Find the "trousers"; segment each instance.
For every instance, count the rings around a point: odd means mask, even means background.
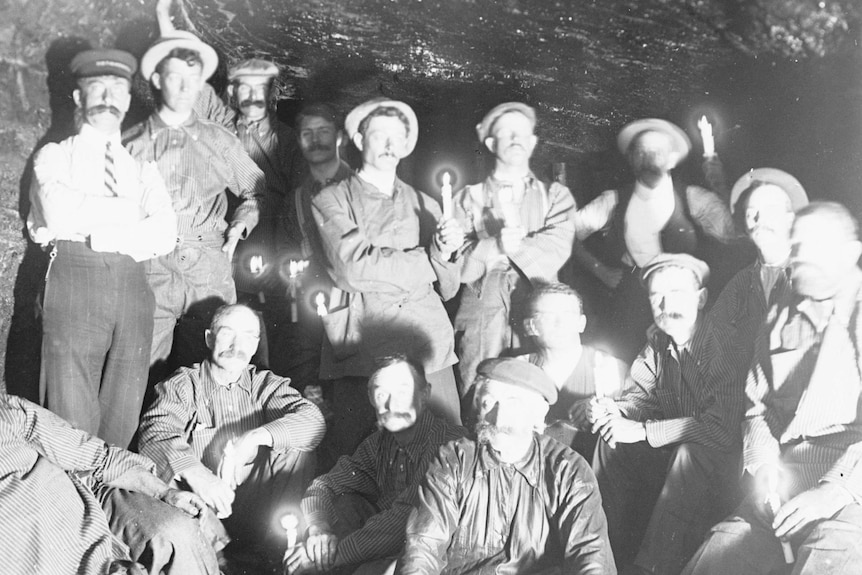
[[[98,436],[110,444],[127,448],[137,428],[146,385],[152,338],[154,299],[146,280],[144,265],[125,255],[95,252],[82,242],[58,241],[56,257],[50,267],[45,288],[40,386],[44,405],[78,428]]]

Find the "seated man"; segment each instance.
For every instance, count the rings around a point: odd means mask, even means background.
[[[196,495],[171,489],[154,475],[152,462],[141,456],[107,444],[101,440],[73,427],[53,413],[24,399],[0,393],[0,518],[0,552],[3,573],[67,573],[90,574],[119,573],[124,562],[135,573],[141,572],[128,564],[130,558],[147,563],[148,572],[180,575],[197,574],[217,574],[219,570],[214,552],[193,516],[206,517],[204,504]],[[112,502],[101,509],[95,493],[99,493]]]
[[[862,273],[856,265],[862,251],[856,221],[842,205],[817,201],[798,211],[792,228],[790,265],[793,294],[769,308],[768,323],[758,334],[754,359],[747,381],[748,408],[743,423],[745,472],[752,479],[749,496],[728,519],[716,525],[685,572],[697,574],[772,574],[785,563],[793,563],[792,572],[799,575],[859,574],[862,563],[862,466],[859,461],[862,450],[862,359],[862,314]]]
[[[523,357],[544,370],[558,388],[558,401],[550,407],[546,420],[546,434],[569,446],[590,461],[595,448],[597,435],[591,433],[592,425],[585,416],[591,398],[605,396],[616,399],[620,396],[627,367],[623,362],[590,346],[582,345],[581,338],[587,319],[583,312],[581,297],[573,288],[561,283],[539,284],[528,297],[524,331],[533,341],[538,351]]]
[[[313,451],[325,432],[324,420],[317,407],[304,399],[290,385],[290,380],[248,365],[259,341],[260,323],[254,311],[243,305],[228,305],[217,311],[204,337],[212,356],[191,368],[181,367],[172,377],[156,386],[156,399],[142,419],[140,430],[140,451],[156,462],[159,475],[166,481],[175,482],[196,493],[226,521],[224,525],[241,550],[251,543],[264,545],[266,550],[283,550],[284,532],[278,524],[286,509],[295,509],[313,476],[314,464]]]
[[[462,438],[442,446],[421,483],[415,507],[407,522],[405,550],[395,570],[399,574],[533,573],[616,574],[607,534],[607,526],[596,481],[585,459],[567,447],[535,431],[542,428],[549,404],[557,402],[556,386],[539,367],[517,359],[487,359],[478,365],[475,402],[477,438]]]
[[[743,392],[736,374],[738,350],[701,314],[707,296],[704,284],[710,271],[705,263],[687,254],[660,254],[642,270],[655,323],[647,333],[647,344],[631,366],[629,388],[619,400],[597,399],[591,403],[588,415],[601,436],[593,461],[617,564],[629,572],[668,575],[678,574],[699,544],[711,524],[730,508],[731,487],[737,483]]]
[[[420,365],[402,356],[391,356],[383,360],[368,382],[369,399],[376,412],[379,430],[363,441],[352,456],[342,456],[332,470],[316,479],[303,497],[302,510],[308,525],[308,537],[304,548],[300,547],[286,562],[289,573],[332,571],[340,573],[352,573],[357,565],[363,564],[362,573],[382,573],[403,546],[405,525],[420,481],[424,476],[428,465],[441,445],[464,436],[463,428],[455,426],[426,409],[430,388]]]

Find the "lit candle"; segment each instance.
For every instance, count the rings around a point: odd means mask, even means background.
[[[453,203],[451,180],[449,172],[445,172],[442,179],[442,186],[441,190],[443,210],[443,218],[445,219],[452,218],[453,210],[452,201]]]
[[[298,531],[299,521],[296,515],[292,513],[288,513],[283,516],[281,520],[281,526],[285,529],[287,544],[286,553],[290,552],[294,548],[295,548],[298,542]]]
[[[264,267],[263,256],[261,255],[252,255],[249,261],[249,268],[250,272],[254,275],[260,275],[263,271]]]
[[[697,123],[703,144],[703,155],[706,159],[715,155],[715,147],[712,126],[704,114]]]
[[[767,493],[766,502],[770,510],[774,517],[778,512],[781,506],[780,496],[778,491],[779,483],[779,474],[777,466],[770,466],[767,478]],[[790,542],[781,539],[781,544],[784,557],[786,564],[793,564],[795,561],[794,553]]]
[[[597,398],[612,397],[616,394],[620,386],[620,379],[615,360],[603,352],[598,350],[595,352],[594,365],[594,370],[595,392]]]
[[[315,303],[317,315],[321,317],[328,315],[328,311],[326,305],[326,297],[324,293],[320,292],[315,296],[314,302]]]

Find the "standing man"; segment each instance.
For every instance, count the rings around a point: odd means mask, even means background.
[[[733,222],[725,200],[715,193],[698,186],[690,186],[674,178],[671,171],[687,157],[691,147],[690,140],[683,130],[668,121],[651,118],[634,121],[623,128],[617,136],[618,149],[626,158],[635,178],[632,184],[622,190],[607,190],[576,213],[577,240],[581,241],[602,229],[607,241],[606,258],[599,259],[585,249],[577,248],[574,255],[583,266],[613,291],[607,328],[609,341],[621,359],[629,363],[643,346],[645,331],[652,321],[649,303],[640,283],[641,270],[660,253],[687,253],[705,261],[714,272],[727,266],[724,245],[735,237]],[[715,172],[721,169],[716,157],[704,163],[707,179],[716,180]]]
[[[35,156],[28,229],[33,240],[50,251],[43,309],[41,392],[45,405],[78,428],[125,449],[135,433],[145,391],[153,326],[153,295],[146,281],[145,261],[170,252],[176,243],[176,217],[164,182],[154,163],[135,161],[120,143],[120,125],[130,105],[130,80],[138,65],[133,56],[120,50],[90,50],[78,54],[70,64],[79,87],[72,92],[81,126],[78,134],[57,144],[48,144]]]
[[[594,400],[587,415],[601,436],[593,461],[608,523],[610,539],[618,566],[638,574],[677,575],[697,548],[711,524],[729,510],[737,479],[740,450],[740,423],[743,411],[743,391],[736,373],[740,365],[738,352],[701,313],[707,297],[705,286],[709,270],[705,263],[687,254],[661,254],[644,268],[643,275],[655,321],[648,333],[648,343],[631,366],[629,388],[617,402],[607,398]]]
[[[352,453],[371,427],[375,417],[364,399],[366,378],[373,372],[374,358],[401,352],[421,362],[431,386],[430,407],[452,423],[460,423],[460,408],[452,367],[456,361],[452,329],[441,300],[450,298],[458,291],[457,266],[450,259],[463,242],[463,231],[455,219],[442,220],[438,202],[401,181],[395,174],[399,161],[413,151],[418,137],[418,121],[412,109],[402,102],[378,97],[355,107],[345,119],[346,132],[363,156],[362,169],[337,184],[325,188],[312,199],[312,208],[320,233],[332,281],[344,293],[343,301],[330,301],[324,324],[327,334],[321,365],[321,377],[334,380],[332,393],[335,424],[328,436],[337,448]]]
[[[496,156],[494,171],[484,182],[463,188],[454,199],[456,217],[467,231],[466,247],[458,255],[462,282],[466,284],[455,321],[455,329],[460,335],[460,386],[463,395],[474,380],[476,367],[484,359],[497,356],[505,349],[518,348],[517,337],[512,325],[513,291],[526,291],[534,280],[556,281],[558,271],[570,257],[574,235],[573,217],[575,208],[573,196],[565,186],[554,185],[549,188],[532,173],[529,162],[537,141],[535,133],[536,115],[533,108],[522,103],[510,102],[494,107],[477,126],[478,139]]]
[[[211,354],[209,359],[190,368],[184,367],[170,378],[156,386],[157,399],[141,420],[140,452],[156,462],[159,475],[167,482],[176,482],[198,495],[226,521],[227,532],[242,546],[259,544],[282,550],[284,532],[278,521],[287,510],[295,511],[314,473],[313,450],[323,437],[325,426],[319,410],[290,387],[290,380],[266,371],[258,371],[249,364],[259,342],[260,326],[256,313],[244,305],[235,304],[218,309],[205,336]]]
[[[234,303],[236,297],[230,262],[239,240],[247,237],[257,223],[264,196],[265,183],[263,174],[246,153],[238,139],[223,126],[198,118],[193,108],[203,84],[216,69],[217,57],[213,49],[188,32],[174,31],[172,35],[160,38],[145,54],[141,62],[141,72],[159,94],[159,107],[148,119],[130,129],[123,137],[132,156],[140,160],[155,161],[164,178],[178,218],[178,236],[175,250],[151,261],[147,277],[156,299],[150,379],[156,381],[168,373],[167,360],[171,354],[177,322],[181,319],[181,334],[188,338],[178,348],[177,361],[184,366],[205,358],[206,348],[200,336],[216,308],[225,303]],[[241,200],[228,224],[225,219],[228,207],[225,190],[229,190]]]
[[[720,328],[728,330],[730,336],[746,354],[741,360],[746,367],[751,364],[757,334],[766,323],[768,310],[776,303],[784,300],[791,290],[789,261],[791,252],[790,233],[794,218],[794,212],[808,204],[807,195],[799,182],[788,173],[773,168],[758,168],[748,172],[733,185],[731,196],[731,209],[743,210],[746,232],[757,250],[757,259],[737,273],[726,286],[709,313]]]
[[[729,518],[713,527],[711,534],[687,567],[686,573],[718,575],[740,573],[756,575],[776,572],[785,563],[794,563],[793,573],[803,575],[849,575],[857,573],[862,562],[862,507],[858,504],[862,497],[862,375],[862,319],[862,274],[857,263],[862,251],[856,221],[842,205],[829,202],[814,202],[797,212],[791,235],[791,278],[794,294],[770,308],[767,326],[758,334],[753,365],[745,388],[749,401],[743,424],[745,473],[751,478],[749,496]],[[782,554],[782,545],[790,548]]]
[[[368,398],[376,412],[378,430],[363,441],[355,453],[341,458],[332,470],[316,479],[303,497],[302,510],[308,524],[308,536],[305,543],[286,561],[289,573],[312,572],[348,573],[363,564],[363,574],[382,573],[402,549],[407,518],[414,502],[418,485],[440,446],[464,436],[464,430],[445,421],[425,408],[431,390],[419,365],[401,355],[380,360],[380,366],[368,380]]]
[[[510,573],[527,574],[551,573],[613,575],[617,573],[608,540],[607,527],[595,478],[583,458],[565,446],[539,433],[549,406],[556,401],[556,387],[539,367],[514,359],[488,359],[479,365],[475,400],[476,438],[462,438],[442,446],[420,485],[417,501],[407,523],[405,550],[396,568],[397,575],[426,574]]]

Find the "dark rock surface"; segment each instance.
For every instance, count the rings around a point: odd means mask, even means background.
[[[186,0],[173,11],[178,28],[192,28],[230,60],[253,55],[273,58],[283,66],[280,113],[288,118],[300,99],[325,99],[344,109],[379,93],[405,100],[416,108],[421,123],[420,144],[405,173],[418,187],[436,191],[435,178],[445,165],[458,173],[462,182],[478,178],[488,161],[475,140],[474,126],[490,106],[513,98],[536,106],[540,117],[536,170],[549,177],[552,162],[566,162],[569,184],[581,202],[619,180],[624,172],[612,144],[616,131],[631,118],[656,115],[676,121],[696,139],[695,120],[705,112],[715,122],[717,145],[731,180],[750,167],[768,165],[794,172],[814,197],[838,198],[859,212],[862,171],[862,85],[859,42],[862,8],[857,1],[685,0]],[[42,274],[38,251],[26,248],[20,214],[26,162],[41,138],[57,139],[69,129],[59,121],[70,105],[68,78],[56,72],[80,42],[142,49],[154,32],[153,0],[0,0],[0,150],[0,355],[7,347],[5,379],[18,392],[37,376],[38,325],[33,316],[33,304]],[[698,178],[697,161],[690,160],[683,169]]]

